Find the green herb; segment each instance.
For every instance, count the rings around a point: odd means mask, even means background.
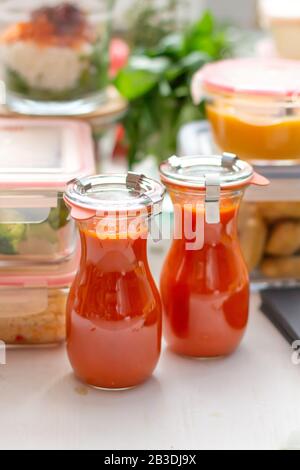
[[[19,224],[0,224],[0,253],[7,255],[16,255],[18,252],[18,247],[20,243],[24,240],[26,233],[26,226],[21,223]],[[18,217],[18,212],[12,213],[13,217]],[[4,215],[4,211],[2,211],[2,215]]]
[[[61,196],[58,200],[58,206],[51,209],[47,220],[41,223],[23,223],[24,217],[18,210],[1,209],[0,214],[0,220],[11,220],[17,223],[0,223],[0,254],[9,255],[15,255],[19,254],[21,243],[28,240],[33,236],[38,237],[51,243],[55,243],[58,239],[55,232],[64,227],[69,223],[70,219],[69,214],[70,212],[63,200]]]
[[[129,149],[129,166],[149,155],[154,156],[161,161],[176,151],[176,142],[179,129],[184,123],[204,118],[204,107],[194,107],[190,94],[190,84],[193,74],[207,62],[219,59],[231,53],[226,30],[218,25],[210,12],[206,12],[199,20],[181,32],[166,35],[153,47],[142,50],[138,49],[134,50],[127,66],[121,70],[115,80],[115,84],[122,96],[129,100],[129,108],[124,120]]]
[[[159,7],[151,0],[136,0],[127,15],[126,22],[129,26],[125,35],[125,38],[131,48],[144,48],[155,47],[160,40],[172,31],[175,31],[178,26],[178,20],[176,19],[176,15],[178,4],[184,4],[186,0],[165,0],[164,4]]]
[[[62,198],[58,199],[58,204],[57,208],[52,208],[49,215],[48,220],[48,222],[52,229],[57,230],[67,225],[69,221],[69,216],[70,212]]]

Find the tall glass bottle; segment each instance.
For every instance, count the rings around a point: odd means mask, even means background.
[[[173,157],[161,165],[162,180],[167,186],[174,205],[175,213],[175,230],[173,243],[164,265],[161,277],[161,292],[165,316],[165,337],[171,349],[180,354],[199,357],[211,357],[228,355],[236,349],[244,334],[248,319],[249,295],[249,277],[239,244],[237,228],[237,217],[240,204],[246,187],[250,184],[267,184],[266,180],[254,173],[251,166],[232,155],[226,154],[222,156],[194,157]]]
[[[83,381],[95,387],[109,389],[122,389],[132,387],[146,380],[152,373],[159,359],[161,347],[161,331],[162,313],[160,296],[149,267],[147,256],[148,223],[150,218],[159,212],[164,194],[164,187],[159,183],[139,175],[123,175],[97,176],[70,183],[65,199],[72,209],[71,213],[77,222],[80,232],[82,250],[80,268],[70,293],[67,311],[67,345],[69,357],[76,375]]]

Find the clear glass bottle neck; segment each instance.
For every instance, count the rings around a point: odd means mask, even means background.
[[[178,191],[171,190],[170,194],[174,207],[174,239],[179,241],[181,240],[189,243],[196,239],[200,240],[199,244],[204,243],[212,244],[219,243],[224,236],[232,240],[237,239],[237,227],[238,213],[244,192],[243,190],[227,191],[221,191],[219,206],[219,221],[215,223],[211,223],[207,222],[206,213],[206,198],[205,191],[194,192]]]
[[[147,251],[148,229],[146,221],[142,219],[130,220],[120,223],[120,221],[108,220],[94,218],[90,220],[78,222],[81,239],[81,244],[82,262],[88,262],[96,265],[100,268],[105,265],[107,270],[111,260],[111,269],[114,270],[126,271],[131,269],[138,261],[147,259]]]

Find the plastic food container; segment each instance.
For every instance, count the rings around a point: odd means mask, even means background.
[[[45,275],[45,270],[41,269],[34,272],[30,269],[4,271],[0,268],[0,340],[9,345],[21,346],[28,345],[44,345],[58,343],[65,340],[66,332],[66,305],[69,288],[74,278],[78,265],[78,259],[76,255],[70,262],[50,267]]]
[[[60,120],[28,120],[2,119],[0,123],[0,265],[27,263],[35,264],[48,263],[58,263],[66,260],[73,255],[77,244],[77,237],[74,223],[69,217],[69,212],[62,197],[67,182],[76,177],[94,173],[94,165],[93,144],[89,127],[83,123]]]
[[[220,150],[237,154],[240,158],[248,160],[255,164],[279,164],[286,165],[300,162],[300,62],[282,59],[233,59],[206,65],[194,78],[192,89],[195,102],[200,102],[203,97],[206,101],[207,116],[210,123],[215,142]]]
[[[262,191],[257,191],[250,188],[246,192],[244,200],[240,210],[239,223],[239,231],[242,248],[248,268],[251,273],[252,287],[257,288],[294,286],[300,285],[300,165],[288,166],[269,166],[259,166],[259,172],[270,180],[270,185]],[[179,144],[180,153],[193,155],[216,151],[214,141],[207,122],[194,122],[183,127],[179,134]]]
[[[282,57],[290,59],[300,59],[300,5],[298,0],[260,0],[259,5],[259,9],[261,24],[271,32],[275,45],[278,54]]]
[[[46,1],[31,2],[24,13],[24,2],[6,2],[4,13],[7,24],[10,17],[11,22],[2,32],[0,38],[0,51],[4,69],[5,81],[7,89],[7,105],[13,110],[21,113],[43,115],[76,115],[90,112],[106,100],[106,89],[109,79],[109,55],[111,24],[111,11],[114,1],[108,0],[101,2],[97,0],[78,0],[69,2],[59,1]]]

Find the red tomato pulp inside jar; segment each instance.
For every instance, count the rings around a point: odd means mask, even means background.
[[[212,157],[185,157],[170,160],[161,166],[162,180],[167,184],[175,209],[175,236],[161,275],[161,292],[164,310],[166,340],[171,349],[179,354],[198,357],[214,357],[228,355],[236,349],[241,341],[247,325],[249,302],[249,279],[247,269],[240,248],[237,232],[237,216],[245,185],[252,183],[267,184],[255,175],[251,166],[233,156]]]
[[[132,387],[146,380],[152,373],[159,359],[161,347],[161,303],[159,293],[151,274],[147,258],[147,230],[146,217],[130,217],[125,219],[124,215],[113,218],[112,213],[107,211],[109,201],[108,197],[112,198],[114,193],[121,191],[121,183],[128,197],[129,206],[138,199],[137,189],[123,182],[124,178],[109,176],[106,181],[112,179],[115,183],[109,196],[106,188],[104,192],[107,218],[99,215],[99,211],[86,220],[77,220],[83,216],[82,209],[77,213],[78,207],[73,209],[73,214],[78,223],[81,236],[82,254],[80,268],[70,293],[67,312],[67,345],[69,357],[76,375],[83,381],[95,387],[109,389],[122,389]],[[148,198],[146,213],[162,200],[164,189],[159,183],[155,183],[159,194],[156,202],[149,205]],[[102,185],[93,180],[95,190],[93,197],[98,207],[102,205],[99,194]],[[123,194],[119,201],[119,207],[126,207],[126,201]],[[121,217],[125,222],[126,230],[120,228]],[[113,219],[116,223],[115,228],[111,226]],[[80,186],[88,186],[86,182]],[[138,191],[143,192],[142,186]],[[70,203],[68,195],[66,200]]]

